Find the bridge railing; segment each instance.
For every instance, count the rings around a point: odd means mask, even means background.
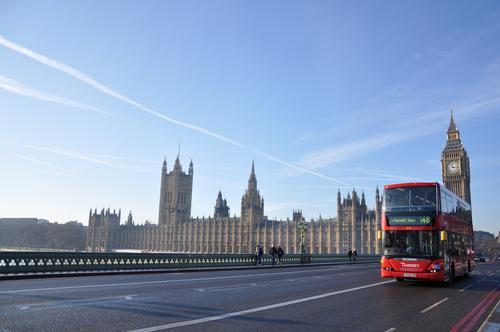
[[[89,253],[67,252],[0,252],[0,275],[25,273],[64,272],[118,271],[147,270],[161,270],[191,268],[250,266],[255,265],[255,256],[250,254],[201,254],[179,253]],[[282,263],[286,265],[295,264],[320,263],[337,263],[348,262],[348,258],[344,255],[317,254],[311,255],[289,254],[283,256]],[[380,255],[358,255],[357,262],[379,262]],[[266,265],[273,264],[271,255],[263,255],[261,264]]]

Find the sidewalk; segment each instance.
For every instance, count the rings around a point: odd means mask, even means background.
[[[0,280],[16,279],[69,277],[87,276],[106,275],[131,274],[150,273],[167,273],[190,272],[217,271],[247,270],[264,269],[274,269],[300,267],[313,266],[345,265],[349,265],[353,266],[367,264],[377,264],[380,262],[362,262],[364,261],[353,263],[347,261],[343,262],[332,262],[318,263],[294,264],[270,265],[270,264],[255,266],[256,265],[238,266],[191,267],[183,268],[155,269],[120,270],[82,271],[53,272],[31,273],[5,274],[0,274]]]

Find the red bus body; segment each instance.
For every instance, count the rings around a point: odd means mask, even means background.
[[[456,276],[467,276],[474,268],[474,248],[472,219],[470,205],[437,182],[423,182],[419,183],[409,183],[393,184],[384,186],[384,203],[381,221],[382,239],[381,278],[395,278],[399,281],[408,280],[424,280],[446,282],[452,282]],[[433,189],[435,193],[435,202],[432,197]],[[403,205],[408,200],[408,206]],[[411,202],[416,203],[414,207]]]

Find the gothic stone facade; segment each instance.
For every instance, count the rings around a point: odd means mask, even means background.
[[[270,220],[264,214],[264,201],[257,188],[257,182],[253,163],[247,188],[242,198],[240,217],[230,217],[228,204],[220,192],[217,197],[213,217],[203,218],[191,218],[191,206],[193,175],[193,165],[191,161],[187,174],[183,172],[178,156],[172,171],[168,173],[166,160],[162,168],[158,224],[135,225],[130,213],[125,225],[120,225],[121,213],[103,209],[100,213],[90,211],[87,244],[87,251],[105,252],[119,249],[155,252],[230,253],[253,253],[257,244],[262,245],[266,253],[273,244],[282,246],[286,253],[299,253],[300,240],[297,226],[303,219],[301,211],[293,211],[292,220]],[[344,254],[350,248],[356,248],[358,252],[365,254],[380,254],[380,243],[375,238],[380,226],[382,201],[377,187],[374,210],[367,209],[364,193],[360,198],[355,190],[344,199],[338,191],[337,198],[337,218],[312,220],[307,222],[306,247],[308,253]],[[470,203],[470,168],[468,155],[462,144],[452,113],[447,134],[448,138],[441,157],[443,182],[447,188]]]
[[[219,192],[217,197],[213,217],[203,218],[191,218],[191,205],[193,174],[193,165],[191,161],[187,174],[183,171],[178,157],[172,171],[168,172],[166,162],[164,160],[161,175],[161,185],[158,224],[135,225],[130,213],[125,225],[120,225],[120,214],[112,213],[108,210],[90,212],[87,245],[87,251],[100,252],[119,250],[137,250],[149,252],[233,253],[253,253],[259,243],[267,253],[272,245],[281,245],[286,253],[300,253],[300,238],[297,225],[304,219],[300,211],[293,211],[293,219],[281,220],[270,220],[264,214],[264,200],[259,193],[253,162],[247,188],[241,200],[241,217],[230,217],[228,203]],[[375,209],[371,210],[367,207],[364,193],[360,198],[355,190],[343,200],[339,191],[337,195],[337,218],[312,220],[308,222],[305,243],[307,252],[318,254],[344,254],[351,248],[356,248],[359,254],[376,254],[380,252],[376,234],[379,228],[382,202],[377,187]]]

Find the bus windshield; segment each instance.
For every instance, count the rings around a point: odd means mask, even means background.
[[[383,234],[383,243],[384,255],[411,256],[431,256],[436,257],[440,255],[439,252],[440,247],[439,244],[439,235],[437,231],[401,231],[397,230],[395,231],[385,231]]]
[[[436,187],[432,186],[427,187],[410,187],[390,188],[384,190],[384,207],[386,212],[401,212],[424,211],[437,211],[436,206]]]

